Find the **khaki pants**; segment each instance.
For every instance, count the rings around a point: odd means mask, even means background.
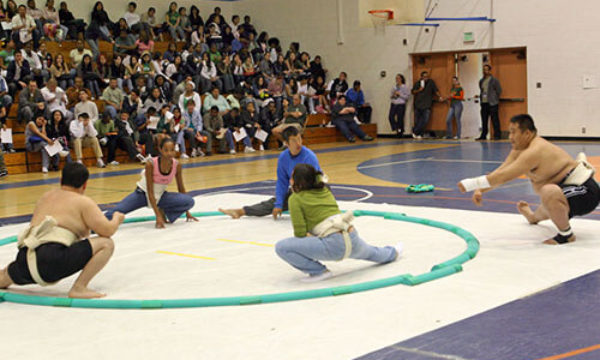
[[[82,147],[92,147],[94,151],[95,155],[97,159],[101,159],[103,155],[98,139],[95,137],[86,136],[82,138],[77,138],[73,139],[73,147],[76,154],[77,161],[82,159]]]

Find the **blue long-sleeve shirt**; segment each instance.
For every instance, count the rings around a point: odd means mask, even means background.
[[[293,171],[297,164],[307,164],[311,165],[320,172],[320,166],[317,158],[313,151],[303,146],[298,155],[294,156],[291,155],[289,149],[286,150],[280,154],[278,161],[277,172],[276,195],[275,208],[279,208],[282,209],[288,191],[290,179]]]
[[[347,102],[350,103],[354,104],[356,106],[361,106],[365,103],[364,94],[362,90],[359,90],[358,92],[353,89],[355,88],[352,88],[348,90],[346,94]]]

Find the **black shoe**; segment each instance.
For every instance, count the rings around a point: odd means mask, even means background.
[[[212,152],[206,152],[205,155],[207,156],[211,156],[212,154]]]
[[[7,170],[3,170],[1,171],[0,172],[0,178],[6,177],[8,175],[8,171]]]
[[[479,141],[483,141],[487,139],[484,137],[479,137],[474,140]]]
[[[357,140],[353,137],[348,140],[350,143],[355,143],[356,141]]]
[[[374,139],[374,138],[368,135],[367,135],[361,139],[364,141],[368,141],[367,142],[375,140]]]

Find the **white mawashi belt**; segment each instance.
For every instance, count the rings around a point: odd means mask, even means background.
[[[584,153],[579,153],[576,159],[578,163],[576,167],[568,174],[562,182],[562,184],[566,185],[579,186],[586,182],[591,177],[595,174],[595,168],[591,164],[587,162],[587,159]]]
[[[352,243],[348,231],[352,224],[354,216],[352,211],[345,212],[347,213],[335,215],[324,220],[315,226],[311,232],[319,237],[325,237],[337,232],[342,232],[345,245],[345,252],[342,258],[337,261],[340,261],[349,257],[352,252]]]

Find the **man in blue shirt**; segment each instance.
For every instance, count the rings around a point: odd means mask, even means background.
[[[313,151],[302,145],[302,138],[298,129],[294,127],[289,127],[284,130],[282,134],[284,141],[288,148],[280,154],[278,161],[277,170],[276,196],[268,200],[249,206],[238,209],[219,209],[219,211],[230,216],[235,219],[245,216],[264,216],[272,214],[275,220],[284,211],[288,210],[288,205],[287,201],[290,194],[289,187],[290,180],[293,170],[297,164],[311,164],[317,171],[321,171],[319,163],[317,158]]]
[[[369,103],[365,103],[364,93],[361,89],[361,85],[360,81],[356,80],[353,84],[353,88],[348,90],[346,94],[347,102],[357,110],[357,115],[360,122],[365,123],[371,123],[371,118],[372,108]]]

